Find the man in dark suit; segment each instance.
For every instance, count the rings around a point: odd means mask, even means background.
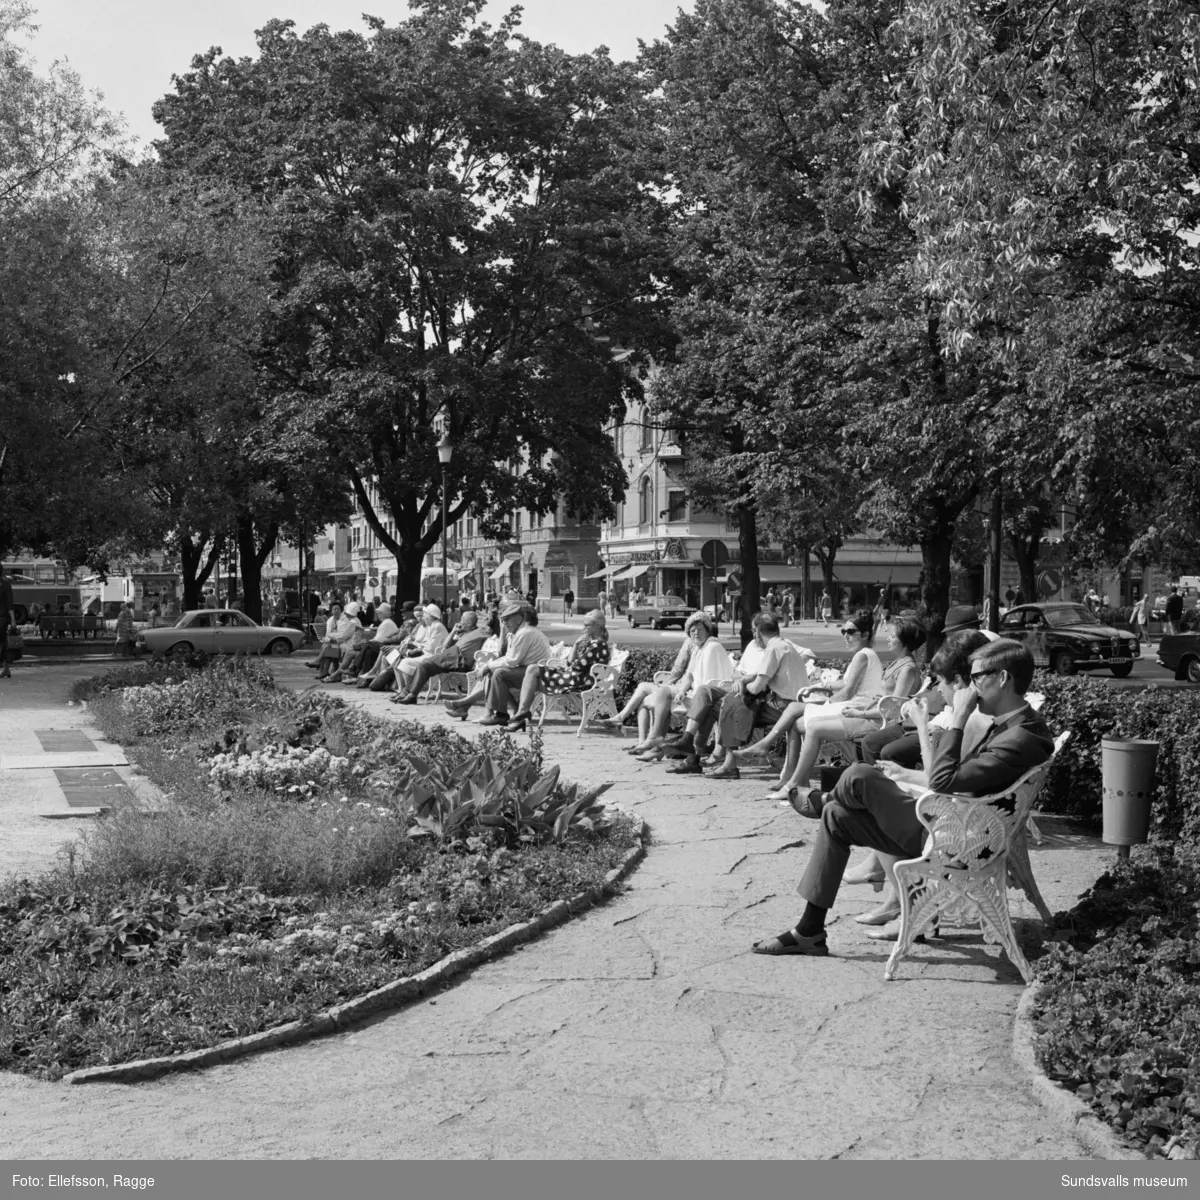
[[[971,685],[954,693],[950,728],[944,733],[928,766],[928,787],[942,793],[986,795],[1001,791],[1031,768],[1051,758],[1054,741],[1044,721],[1024,700],[1035,666],[1026,646],[1003,638],[976,650],[971,657]],[[798,812],[819,819],[821,826],[811,859],[797,891],[808,902],[797,926],[753,946],[755,953],[827,956],[825,916],[833,905],[854,844],[904,859],[920,857],[927,831],[916,816],[916,798],[874,767],[858,763],[845,772],[831,794],[814,791],[792,801]],[[976,709],[992,721],[973,746],[962,745],[968,719]],[[927,727],[921,744],[928,745]],[[918,717],[919,732],[926,718]]]

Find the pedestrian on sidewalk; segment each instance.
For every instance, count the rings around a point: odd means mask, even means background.
[[[819,606],[820,615],[824,625],[829,626],[832,615],[832,601],[828,589],[824,589],[820,598]]]
[[[564,610],[564,616],[568,618],[574,616],[575,595],[572,589],[568,588],[563,594]]]
[[[11,582],[4,574],[3,566],[0,564],[0,678],[12,678],[8,660],[8,640],[10,624],[15,628],[13,609],[13,591]]]

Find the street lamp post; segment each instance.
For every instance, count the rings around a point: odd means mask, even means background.
[[[443,563],[442,570],[443,592],[443,620],[448,612],[447,544],[448,533],[447,487],[446,476],[447,468],[452,459],[453,447],[448,432],[444,431],[437,445],[437,450],[441,468],[442,500],[442,547]]]

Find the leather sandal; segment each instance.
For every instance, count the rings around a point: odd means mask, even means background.
[[[774,956],[791,955],[816,956],[828,956],[827,938],[825,932],[809,937],[799,935],[793,930],[788,930],[770,939],[754,943],[751,950],[755,953]]]
[[[709,778],[718,779],[736,780],[740,779],[740,770],[735,766],[723,767],[710,773]]]

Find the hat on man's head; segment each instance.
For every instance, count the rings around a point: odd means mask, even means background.
[[[506,604],[500,609],[499,615],[501,619],[517,615],[524,615],[528,610],[528,606],[523,602],[514,601]]]
[[[437,605],[432,603],[425,606],[422,610],[423,614],[435,620],[440,620],[442,615],[441,610]]]
[[[411,613],[415,611],[416,607],[416,602],[412,601],[405,601],[402,605],[402,613]]]
[[[352,617],[357,616],[361,610],[361,606],[356,602],[351,602],[346,604],[343,611],[345,616]]]
[[[977,610],[970,606],[954,606],[949,609],[946,615],[943,633],[947,635],[964,630],[978,628],[981,624],[981,618]]]

